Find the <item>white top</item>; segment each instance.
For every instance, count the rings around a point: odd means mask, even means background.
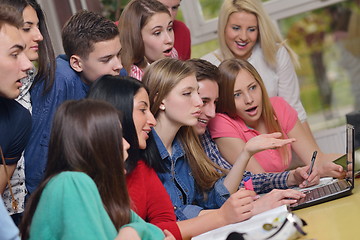
[[[298,117],[301,122],[306,121],[307,116],[304,108],[300,100],[299,82],[293,65],[290,56],[287,51],[283,46],[279,48],[276,56],[277,64],[277,68],[275,69],[270,67],[265,61],[263,53],[259,44],[255,44],[252,54],[248,60],[256,69],[261,77],[264,83],[268,93],[269,97],[279,96],[285,99],[298,113]],[[221,62],[222,56],[220,49],[218,49],[202,57],[201,58],[206,60],[217,66],[219,66]]]

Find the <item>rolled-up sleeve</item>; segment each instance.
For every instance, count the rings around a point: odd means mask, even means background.
[[[253,185],[254,187],[254,191],[259,194],[265,193],[269,192],[274,189],[286,189],[288,188],[287,184],[287,180],[289,175],[289,171],[284,171],[286,172],[274,173],[266,173],[254,174],[250,172],[245,172],[244,177],[249,176],[252,178]],[[240,187],[244,187],[244,181],[242,181],[240,185]]]

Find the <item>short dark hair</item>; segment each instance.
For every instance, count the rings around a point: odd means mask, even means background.
[[[46,22],[44,13],[39,5],[36,0],[0,0],[0,2],[11,6],[15,8],[21,14],[23,14],[24,9],[29,6],[33,8],[36,12],[39,23],[39,28],[40,32],[43,37],[43,40],[39,42],[39,54],[37,69],[37,73],[34,80],[32,86],[34,86],[37,82],[44,81],[44,88],[43,93],[48,92],[52,87],[54,82],[55,76],[55,54],[52,45],[51,39],[48,30]]]
[[[123,131],[123,135],[126,140],[130,145],[130,149],[128,150],[129,156],[125,163],[127,174],[130,174],[132,170],[136,167],[138,161],[140,160],[141,156],[136,130],[133,119],[133,113],[134,97],[142,87],[148,92],[148,90],[142,82],[138,80],[128,76],[120,76],[104,75],[94,82],[91,87],[88,93],[87,97],[92,99],[103,100],[111,104],[120,111],[121,111],[123,116],[122,121]]]
[[[22,16],[15,8],[11,6],[6,4],[2,4],[1,0],[0,3],[0,30],[6,24],[8,24],[17,28],[18,28],[22,27],[23,23],[23,19]]]
[[[199,81],[207,79],[217,82],[219,85],[220,79],[220,73],[218,67],[214,65],[206,60],[200,59],[190,59],[186,61],[189,62],[193,67],[195,69],[197,81]]]
[[[99,42],[113,39],[117,36],[119,36],[119,32],[117,27],[114,22],[109,20],[97,13],[82,10],[71,17],[66,23],[62,30],[62,37],[63,47],[66,54],[69,58],[73,55],[77,55],[86,59],[90,53],[94,50],[93,44]]]

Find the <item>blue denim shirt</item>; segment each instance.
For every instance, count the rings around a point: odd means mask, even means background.
[[[50,91],[45,95],[43,95],[43,81],[39,82],[32,87],[30,94],[31,94],[32,110],[33,127],[31,132],[30,139],[25,151],[25,164],[26,186],[29,192],[32,193],[36,188],[42,179],[45,169],[47,161],[48,144],[50,136],[52,120],[57,109],[60,104],[67,100],[75,100],[85,98],[89,88],[80,78],[80,75],[70,67],[69,61],[66,55],[59,55],[56,59],[56,68],[54,85]]]
[[[216,182],[211,190],[207,192],[207,198],[204,200],[204,194],[198,190],[189,165],[187,161],[183,147],[178,139],[174,139],[172,146],[172,153],[171,157],[159,137],[153,128],[152,132],[161,157],[165,164],[166,172],[164,173],[157,173],[161,181],[169,194],[173,204],[176,216],[178,220],[186,220],[198,216],[199,212],[204,209],[216,209],[222,206],[222,205],[230,195],[229,192],[223,184],[224,178],[221,178]]]

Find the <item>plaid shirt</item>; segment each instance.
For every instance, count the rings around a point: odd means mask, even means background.
[[[250,176],[252,179],[254,190],[258,194],[270,192],[273,189],[284,189],[288,188],[286,183],[289,175],[289,171],[282,172],[278,173],[268,173],[254,174],[250,172],[245,171],[243,175],[243,180],[246,176]],[[207,155],[211,160],[222,168],[230,170],[233,166],[223,158],[216,144],[212,138],[208,130],[204,134],[200,136],[201,143]],[[239,187],[244,187],[244,181],[242,180]]]

